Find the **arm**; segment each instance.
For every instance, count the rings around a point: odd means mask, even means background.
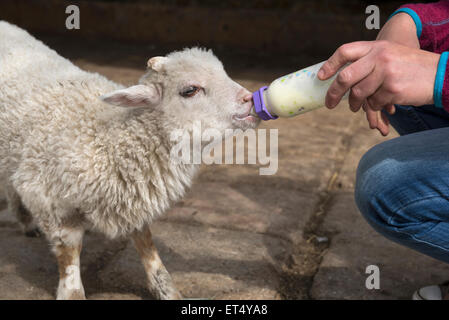
[[[417,29],[414,21],[410,15],[406,13],[402,12],[397,12],[387,21],[378,34],[376,40],[385,40],[393,42],[412,48],[419,49],[420,47],[419,39],[417,35]]]
[[[449,66],[447,62],[449,54],[445,51],[449,51],[449,0],[426,4],[410,4],[402,6],[393,13],[391,20],[400,15],[408,15],[415,25],[419,48],[424,50],[441,54],[437,70],[434,86],[434,103],[436,107],[443,108],[449,112]]]
[[[388,122],[386,129],[378,126],[378,117],[374,118],[375,112],[384,109],[388,110],[395,104],[420,106],[433,103],[438,98],[434,93],[434,85],[440,58],[439,54],[418,49],[414,49],[388,41],[383,40],[379,41],[364,41],[349,43],[342,46],[332,55],[322,67],[318,74],[319,79],[325,80],[331,77],[349,62],[353,62],[341,71],[329,88],[326,97],[326,106],[333,109],[349,89],[349,103],[351,108],[355,113],[362,107],[366,111],[370,127],[379,129],[383,135],[388,134]]]
[[[415,4],[408,4],[402,6],[392,14],[392,18],[399,14],[404,15],[408,15],[413,21],[416,28],[416,34],[419,41],[419,48],[428,51],[439,53],[449,50],[449,1],[446,0],[433,3],[425,4],[421,3]]]
[[[339,74],[328,90],[326,97],[326,106],[333,109],[339,102],[345,93],[350,89],[349,101],[352,111],[358,111],[366,99],[371,109],[378,111],[392,104],[398,104],[419,106],[433,103],[434,99],[433,93],[435,77],[437,72],[437,67],[440,55],[438,54],[418,49],[414,49],[387,41],[364,41],[349,43],[342,46],[332,55],[322,67],[318,74],[319,78],[323,80],[328,79],[347,63],[352,62],[349,66],[345,67]]]
[[[439,39],[435,34],[434,24],[441,29],[449,28],[449,21],[441,20],[437,23],[425,18],[435,13],[437,7],[442,13],[437,17],[441,18],[445,13],[449,18],[449,0],[434,4],[418,5],[425,6],[425,12],[422,19],[412,11],[401,8],[395,12],[380,32],[377,39],[386,41],[376,41],[367,46],[365,42],[358,42],[345,45],[338,49],[323,67],[323,72],[318,78],[326,79],[334,74],[343,66],[342,61],[354,63],[343,70],[334,82],[328,92],[326,100],[327,106],[331,108],[338,102],[346,91],[351,90],[349,101],[352,110],[357,112],[362,106],[365,111],[371,128],[377,128],[384,135],[388,134],[388,120],[377,111],[383,109],[391,113],[395,111],[393,104],[409,104],[417,106],[432,103],[439,107],[445,106],[449,112],[449,79],[449,72],[447,62],[448,53],[440,55],[437,49],[434,54],[426,50],[419,50],[424,44],[433,43],[434,39]],[[413,85],[411,79],[420,78],[419,86]],[[405,51],[403,46],[414,49]],[[421,19],[424,22],[424,33]]]

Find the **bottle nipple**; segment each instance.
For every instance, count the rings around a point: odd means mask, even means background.
[[[260,88],[260,89],[253,93],[254,110],[258,117],[264,120],[276,119],[279,117],[275,115],[271,115],[267,109],[266,104],[264,100],[264,91],[268,89],[268,88],[269,87],[265,86]]]

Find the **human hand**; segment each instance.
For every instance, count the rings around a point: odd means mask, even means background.
[[[380,111],[376,111],[370,108],[365,102],[362,107],[364,111],[370,128],[373,129],[377,129],[383,136],[387,136],[389,133],[389,127],[390,123],[387,116],[384,112]],[[394,104],[384,109],[385,111],[391,115],[395,113],[395,109]]]
[[[420,46],[415,23],[409,14],[401,12],[396,14],[387,21],[378,34],[376,40],[386,40],[412,48],[419,49]],[[363,108],[366,114],[367,119],[371,129],[377,129],[384,136],[388,135],[389,131],[389,121],[385,113],[381,111],[373,111],[365,101]],[[390,105],[385,107],[385,111],[392,115],[395,113],[395,105]]]
[[[318,74],[319,80],[325,80],[331,77],[341,68],[348,63],[353,62],[340,72],[328,90],[326,97],[326,106],[331,109],[337,105],[345,93],[350,90],[349,99],[350,109],[356,113],[362,106],[367,113],[367,117],[371,128],[377,128],[384,136],[389,132],[378,127],[389,124],[381,122],[387,118],[381,115],[374,116],[372,111],[379,111],[385,108],[389,113],[394,112],[394,104],[403,104],[419,106],[433,103],[433,89],[439,58],[439,54],[417,49],[413,49],[389,41],[380,40],[376,41],[364,41],[349,43],[342,46],[324,63]]]

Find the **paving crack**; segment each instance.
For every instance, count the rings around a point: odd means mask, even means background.
[[[319,233],[319,229],[323,222],[335,196],[337,181],[350,148],[352,139],[351,132],[355,124],[355,120],[352,122],[347,134],[342,137],[342,144],[336,155],[335,168],[324,190],[319,193],[319,199],[312,214],[306,224],[303,231],[303,240],[292,246],[290,254],[287,255],[280,268],[280,294],[283,299],[311,299],[310,291],[312,287],[315,275],[318,271],[323,257],[326,253],[332,239],[329,237],[323,239]]]

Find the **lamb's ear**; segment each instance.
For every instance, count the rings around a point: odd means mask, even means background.
[[[153,106],[159,104],[161,100],[161,94],[157,87],[153,84],[145,85],[140,84],[133,86],[127,88],[111,92],[100,97],[100,99],[107,103],[117,106],[126,107],[138,107]]]

